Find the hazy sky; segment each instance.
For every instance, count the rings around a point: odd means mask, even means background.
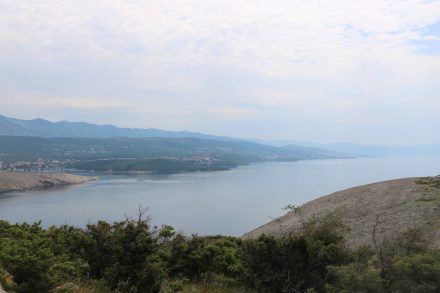
[[[330,0],[282,1],[274,0],[184,1],[116,0],[30,1],[0,0],[0,114],[24,119],[40,117],[52,120],[86,121],[101,124],[108,123],[120,126],[199,131],[212,134],[252,138],[272,139],[281,138],[323,142],[340,141],[393,144],[440,143],[440,1]]]

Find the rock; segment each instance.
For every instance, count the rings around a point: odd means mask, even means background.
[[[0,172],[0,193],[10,191],[17,191],[29,189],[33,189],[48,188],[58,186],[62,186],[82,183],[98,179],[96,177],[82,176],[69,174],[65,173],[26,173],[4,172]]]
[[[300,207],[301,215],[305,220],[315,215],[324,215],[336,211],[340,213],[343,221],[350,230],[347,240],[347,244],[354,248],[365,244],[373,244],[373,228],[377,224],[376,239],[382,240],[386,238],[391,239],[409,228],[415,228],[422,229],[425,237],[431,241],[434,247],[440,247],[440,214],[438,210],[440,206],[440,177],[429,177],[427,178],[409,178],[382,182],[356,187],[341,191],[316,199],[305,204]],[[262,234],[271,235],[277,237],[300,230],[301,224],[300,217],[297,212],[292,211],[242,236],[243,239],[254,239]]]

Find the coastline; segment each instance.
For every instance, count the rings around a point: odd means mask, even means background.
[[[0,172],[0,194],[8,192],[17,191],[23,191],[35,189],[43,189],[78,184],[96,180],[99,177],[93,176],[86,176],[76,175],[65,173],[27,173],[5,172]]]

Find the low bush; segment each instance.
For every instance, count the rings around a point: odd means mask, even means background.
[[[354,251],[346,248],[345,239],[347,230],[337,215],[333,214],[321,217],[314,217],[302,222],[302,228],[295,233],[278,238],[263,235],[254,240],[243,240],[235,237],[186,235],[177,232],[170,226],[159,228],[152,227],[142,211],[137,219],[126,219],[112,224],[102,221],[80,229],[66,225],[44,229],[40,223],[28,224],[12,224],[0,220],[0,283],[5,289],[19,293],[60,292],[86,293],[93,292],[308,292],[440,292],[440,251],[431,249],[415,229],[404,232],[396,241],[386,241],[375,247],[362,247]]]

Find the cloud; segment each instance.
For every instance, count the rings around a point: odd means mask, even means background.
[[[337,124],[379,128],[384,125],[391,129],[410,116],[411,127],[432,129],[440,123],[436,109],[440,108],[438,77],[440,66],[439,42],[440,36],[440,1],[385,1],[381,0],[357,1],[346,0],[298,1],[212,1],[190,0],[183,1],[99,0],[86,2],[69,0],[51,1],[19,1],[5,0],[0,3],[0,97],[3,111],[20,116],[24,111],[29,115],[59,117],[40,105],[47,102],[60,113],[67,113],[71,119],[93,118],[99,108],[110,115],[99,114],[97,120],[130,126],[184,128],[227,135],[245,135],[270,138],[276,134],[291,138],[307,137],[311,128],[326,132]],[[385,137],[363,128],[367,140],[376,141]],[[335,131],[335,140],[351,140],[349,132]],[[118,108],[128,116],[115,115],[108,108]],[[17,111],[18,107],[34,106],[36,110]],[[405,143],[408,137],[403,136],[389,141]],[[242,126],[243,130],[230,124],[231,119]],[[251,132],[258,125],[262,131]],[[15,102],[9,104],[10,97],[15,97]],[[61,97],[56,104],[53,97]],[[208,116],[213,123],[205,122]],[[432,141],[427,134],[425,140]],[[422,118],[429,117],[429,123]]]

